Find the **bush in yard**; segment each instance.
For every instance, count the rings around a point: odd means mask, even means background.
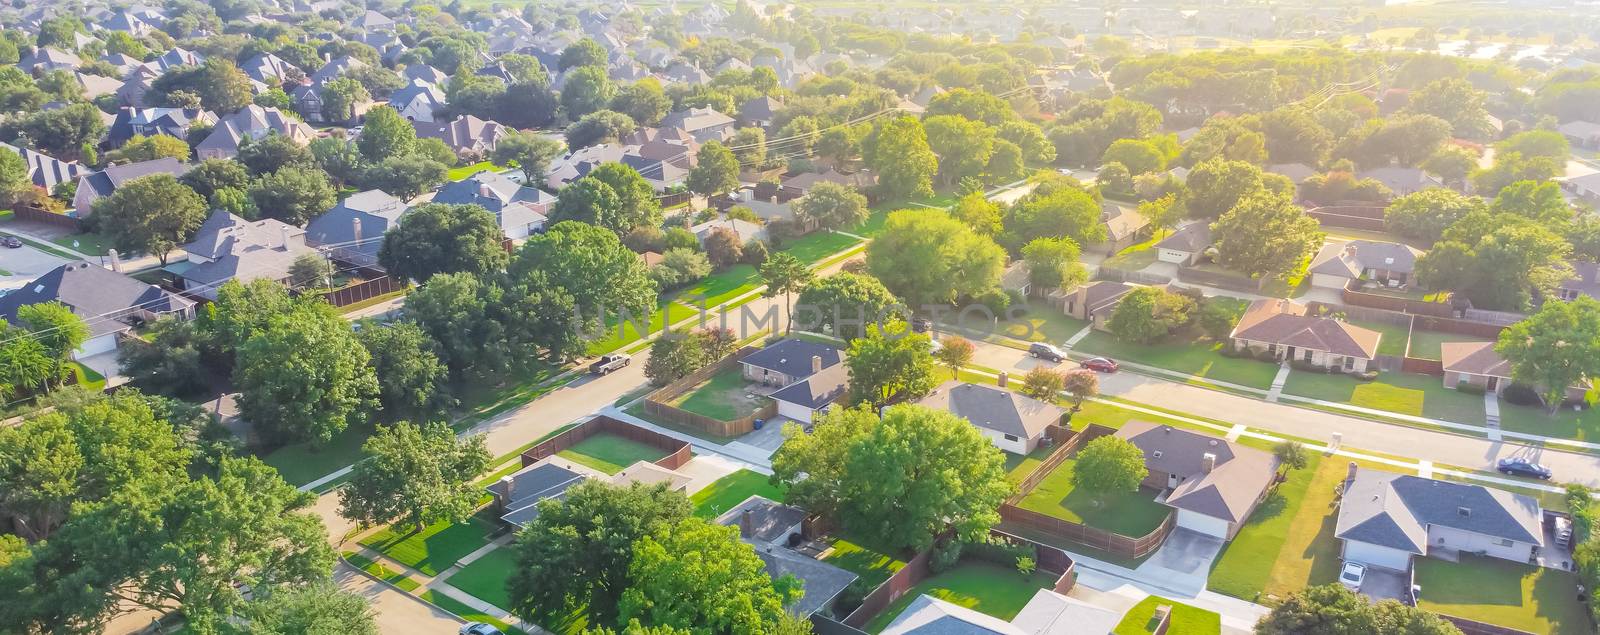
[[[1082,402],[1099,394],[1099,387],[1098,374],[1094,371],[1085,368],[1066,372],[1063,390],[1073,397],[1073,412],[1080,410]]]
[[[1148,475],[1148,470],[1145,465],[1143,452],[1129,441],[1113,436],[1103,436],[1090,441],[1079,452],[1072,478],[1074,486],[1085,490],[1098,498],[1111,494],[1134,492]]]
[[[1486,387],[1482,385],[1465,382],[1459,382],[1454,387],[1457,392],[1472,395],[1484,395],[1486,392]]]
[[[1195,316],[1195,322],[1206,336],[1215,341],[1225,341],[1231,333],[1237,321],[1237,317],[1233,309],[1220,302],[1208,300],[1200,303],[1199,310]]]
[[[1509,403],[1520,406],[1535,407],[1545,405],[1537,390],[1525,384],[1517,383],[1512,383],[1503,390],[1500,396]]]
[[[668,290],[682,287],[705,278],[712,270],[712,265],[706,254],[682,248],[673,248],[664,253],[661,261],[649,270],[650,275],[661,289]]]
[[[652,341],[649,357],[645,365],[644,373],[653,386],[663,386],[686,376],[702,367],[710,361],[705,350],[692,335],[680,332],[669,332]]]
[[[1367,382],[1374,381],[1379,377],[1379,371],[1375,370],[1368,370],[1357,373],[1350,373],[1351,376],[1361,381]]]
[[[1107,323],[1108,330],[1120,340],[1142,344],[1149,344],[1158,341],[1189,322],[1189,316],[1196,304],[1190,298],[1155,287],[1141,287],[1127,294],[1118,304]]]
[[[1059,393],[1065,389],[1067,379],[1065,373],[1043,366],[1036,366],[1027,372],[1024,379],[1021,393],[1032,398],[1049,403],[1054,403],[1059,397]]]
[[[1295,441],[1287,440],[1276,445],[1273,451],[1275,455],[1286,469],[1303,469],[1308,464],[1309,456],[1303,444]]]
[[[1014,543],[1005,538],[991,534],[981,539],[965,543],[963,547],[963,554],[974,559],[981,560],[1003,566],[1010,566],[1015,564],[1020,558],[1030,558],[1036,554],[1031,546]]]
[[[1341,635],[1347,633],[1405,633],[1409,635],[1461,635],[1461,631],[1438,616],[1421,609],[1406,606],[1394,600],[1384,600],[1376,604],[1337,583],[1309,587],[1292,595],[1257,622],[1255,632],[1259,635]]]
[[[1019,573],[1025,576],[1030,575],[1036,570],[1037,564],[1033,558],[1025,556],[1015,559],[1015,566]]]
[[[928,562],[930,572],[936,574],[950,570],[959,562],[964,546],[961,540],[950,539],[945,541],[944,544],[935,546]]]

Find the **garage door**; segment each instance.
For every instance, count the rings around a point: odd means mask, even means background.
[[[779,400],[777,403],[777,411],[779,415],[787,417],[803,423],[812,423],[812,413],[810,409],[800,405]]]
[[[1404,572],[1409,566],[1411,554],[1406,551],[1355,541],[1346,541],[1344,549],[1344,556],[1347,560]]]
[[[1177,513],[1176,526],[1189,529],[1200,533],[1226,539],[1228,530],[1228,525],[1227,521],[1180,509]]]
[[[80,359],[110,352],[116,350],[116,337],[113,333],[86,340],[74,354],[74,359]]]

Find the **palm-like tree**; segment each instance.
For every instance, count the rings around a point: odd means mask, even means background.
[[[760,274],[766,284],[765,297],[771,298],[783,293],[786,301],[785,334],[791,331],[792,294],[802,290],[813,280],[813,274],[809,267],[793,255],[781,252],[772,255],[760,268]]]

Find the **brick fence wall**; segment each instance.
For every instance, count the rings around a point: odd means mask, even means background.
[[[776,403],[769,400],[754,413],[731,421],[725,421],[684,410],[670,404],[673,400],[724,370],[735,369],[743,358],[760,350],[756,347],[745,346],[731,354],[649,394],[645,401],[645,412],[653,417],[668,423],[687,427],[717,436],[728,437],[740,436],[754,430],[754,420],[759,419],[772,419],[776,414]]]

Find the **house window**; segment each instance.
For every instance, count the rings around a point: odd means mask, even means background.
[[[1276,344],[1269,344],[1267,350],[1268,354],[1277,354],[1277,348]]]
[[[1496,544],[1502,547],[1513,547],[1514,541],[1510,539],[1500,539]]]
[[[1014,442],[1020,440],[1017,436],[1009,434],[1005,434],[1004,437],[1006,441]]]
[[[1303,350],[1303,360],[1308,362],[1312,361],[1313,355],[1313,350]]]
[[[1354,362],[1355,361],[1353,357],[1344,357],[1344,369],[1348,371],[1353,370]]]

